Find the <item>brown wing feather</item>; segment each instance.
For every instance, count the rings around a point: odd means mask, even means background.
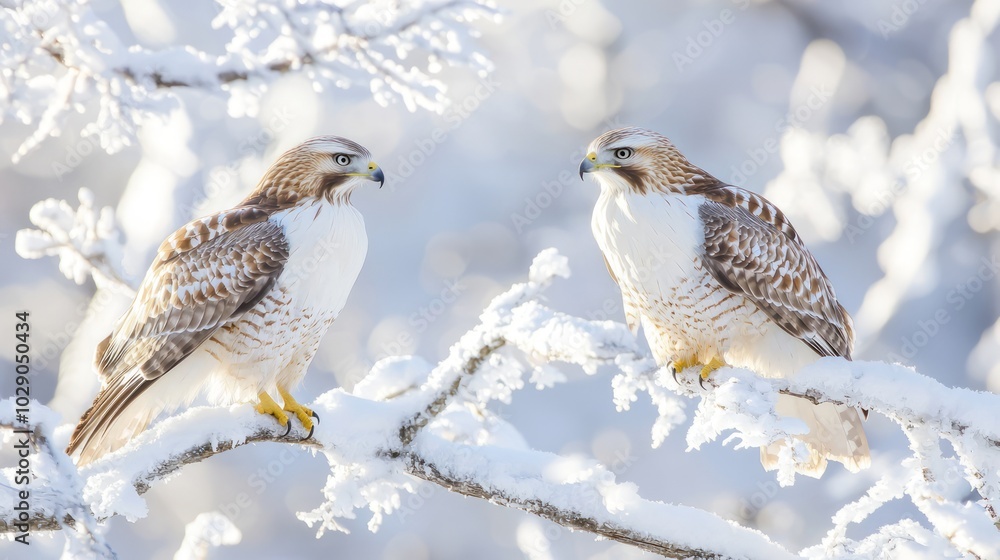
[[[236,319],[267,295],[279,275],[288,256],[288,247],[281,227],[266,220],[268,215],[246,208],[238,208],[192,222],[164,241],[130,308],[118,323],[113,333],[98,345],[95,359],[102,378],[102,389],[73,432],[66,452],[71,454],[82,448],[80,464],[89,462],[144,428],[151,415],[131,419],[123,415],[161,376],[179,363],[223,325]]]
[[[96,359],[99,371],[105,379],[138,368],[145,379],[154,379],[168,371],[192,352],[218,329],[255,305],[268,293],[281,271],[289,252],[281,227],[269,221],[244,222],[223,216],[216,231],[203,231],[189,225],[164,242],[157,259],[150,268],[130,308],[119,322],[108,341],[99,345]]]
[[[716,280],[731,291],[745,295],[785,331],[801,340],[822,356],[840,356],[850,359],[854,336],[850,316],[837,300],[831,284],[811,253],[800,242],[785,218],[771,204],[766,216],[773,216],[778,226],[743,205],[733,206],[710,199],[698,208],[705,228],[703,264]]]

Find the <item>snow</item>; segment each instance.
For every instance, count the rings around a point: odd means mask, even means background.
[[[534,500],[608,524],[628,526],[639,533],[697,549],[711,550],[737,557],[782,559],[794,557],[771,542],[760,533],[693,508],[648,501],[638,497],[635,486],[629,483],[617,483],[613,474],[595,461],[562,457],[531,450],[494,449],[487,446],[470,447],[456,444],[426,434],[416,442],[415,452],[455,479],[474,483],[483,487],[504,501],[526,502]]]
[[[767,509],[785,513],[737,518],[804,557],[952,558],[997,555],[993,524],[1000,493],[995,396],[951,386],[1000,388],[1000,322],[996,320],[995,233],[1000,227],[997,135],[1000,109],[996,64],[998,1],[923,4],[899,30],[881,31],[898,6],[852,0],[832,9],[818,2],[785,10],[751,2],[691,67],[678,72],[668,55],[682,51],[727,2],[645,3],[624,11],[607,2],[505,1],[503,26],[493,29],[497,10],[484,2],[335,3],[254,1],[182,2],[172,21],[216,17],[214,29],[166,29],[156,41],[93,1],[0,2],[0,115],[12,165],[0,163],[8,200],[2,239],[27,226],[12,247],[25,257],[56,256],[60,265],[16,262],[0,280],[5,302],[33,307],[37,347],[54,356],[65,345],[45,338],[48,331],[73,337],[78,351],[63,353],[57,418],[40,418],[52,444],[38,462],[48,493],[37,494],[39,511],[73,510],[84,526],[47,540],[73,558],[109,553],[96,512],[150,519],[144,527],[118,524],[111,543],[132,553],[156,537],[174,550],[184,524],[199,514],[179,492],[147,498],[122,481],[143,479],[159,463],[199,442],[241,440],[275,425],[243,406],[221,412],[196,407],[161,424],[137,445],[82,475],[59,452],[73,422],[93,394],[90,354],[117,314],[109,308],[72,333],[56,301],[85,297],[90,287],[39,277],[38,272],[101,285],[93,307],[122,279],[142,272],[161,237],[197,213],[231,204],[252,186],[275,153],[313,133],[345,134],[371,146],[384,166],[405,179],[405,187],[360,201],[374,239],[366,270],[302,389],[310,399],[338,383],[346,389],[316,397],[323,448],[295,447],[324,457],[300,462],[302,475],[331,477],[321,495],[293,480],[274,484],[276,504],[313,495],[302,516],[320,531],[378,528],[378,537],[302,539],[287,554],[310,555],[334,546],[356,557],[394,557],[391,549],[408,536],[431,557],[513,537],[514,525],[493,524],[492,509],[435,497],[417,516],[408,504],[438,487],[408,475],[406,465],[385,455],[431,445],[456,462],[485,450],[495,462],[469,480],[503,489],[539,481],[541,492],[586,489],[592,513],[630,522],[652,496],[730,515],[762,479],[754,451],[733,451],[796,433],[802,426],[772,414],[778,390],[869,407],[873,468],[856,476],[839,470],[768,496]],[[765,191],[790,218],[832,279],[858,327],[857,363],[824,360],[790,381],[761,379],[746,371],[720,369],[709,392],[660,370],[621,324],[621,302],[588,233],[592,193],[575,181],[578,152],[597,132],[629,123],[666,132],[693,161],[727,180],[742,158],[760,166],[740,184]],[[538,555],[541,527],[551,557],[634,557],[636,550],[571,534],[561,527],[521,515],[516,531]],[[612,426],[628,433],[636,465],[610,479],[590,458],[595,434]],[[234,519],[245,531],[244,545],[212,553],[228,559],[302,524],[279,506],[263,519]],[[373,327],[383,321],[409,327],[408,354],[375,363]],[[399,445],[398,430],[458,379],[461,387],[408,447]],[[409,312],[424,307],[444,280],[469,286],[424,328],[408,324]],[[239,489],[242,464],[213,459],[201,468],[220,501]],[[774,121],[805,108],[817,84],[832,93],[809,118],[787,127]],[[539,258],[524,281],[480,313],[541,248],[555,245],[574,262],[550,250]],[[506,479],[521,458],[537,462],[537,481]],[[487,101],[474,91],[495,62],[498,91]],[[473,375],[462,369],[483,346],[502,341]],[[52,362],[35,378],[43,399],[56,373]],[[749,41],[771,54],[764,63],[745,59]],[[267,443],[243,455],[264,461],[278,444]],[[224,188],[204,184],[210,168],[226,173]],[[9,512],[9,470],[0,489],[0,513]],[[151,72],[194,87],[158,88]],[[337,53],[305,61],[301,54],[332,45]],[[270,116],[290,105],[297,112],[275,127]],[[974,282],[978,289],[954,304],[952,291]],[[44,49],[63,44],[70,70]],[[671,510],[670,524],[687,529],[685,510]],[[535,406],[557,419],[536,429]],[[527,215],[531,224],[510,228],[504,216]],[[903,360],[935,379],[881,361]],[[287,75],[267,69],[275,60],[291,63]],[[220,83],[220,73],[242,73],[249,79]],[[490,543],[490,558],[517,553]],[[432,129],[448,137],[426,148]],[[775,475],[781,484],[795,483],[786,470]],[[773,154],[762,136],[781,144]],[[817,24],[828,39],[812,40]]]
[[[491,400],[509,401],[522,388],[525,371],[516,360],[494,352],[472,373],[463,364],[480,352],[483,342],[502,335],[511,345],[545,363],[557,360],[596,365],[596,360],[610,361],[624,349],[636,349],[625,326],[606,321],[589,323],[544,309],[536,300],[555,277],[570,275],[565,259],[550,249],[536,259],[529,282],[516,285],[495,300],[482,317],[482,324],[453,347],[450,358],[433,369],[420,358],[404,357],[384,360],[373,368],[373,377],[357,386],[353,395],[337,388],[320,396],[311,406],[322,420],[313,436],[331,468],[320,506],[298,517],[322,533],[327,530],[348,531],[342,520],[355,518],[359,509],[369,510],[369,529],[376,532],[386,517],[400,509],[403,495],[415,493],[422,483],[414,479],[394,453],[416,460],[457,481],[470,482],[501,498],[523,505],[539,501],[571,515],[615,526],[622,525],[640,534],[699,549],[781,558],[791,556],[760,534],[694,509],[644,501],[636,484],[616,482],[614,474],[595,460],[580,456],[560,456],[531,450],[510,426],[484,409]],[[121,449],[81,469],[83,499],[98,520],[118,514],[133,522],[149,514],[148,506],[137,490],[159,476],[162,467],[206,443],[211,449],[244,443],[253,435],[275,431],[273,420],[245,405],[228,408],[196,407],[154,425]],[[418,414],[460,375],[472,377],[409,447],[400,450],[399,427]],[[189,526],[181,554],[190,554],[205,543],[239,540],[210,517]],[[69,460],[60,452],[52,452],[63,461]]]
[[[375,531],[426,483],[413,477],[410,468],[427,477],[480,489],[495,500],[531,511],[540,504],[562,519],[584,519],[678,546],[735,556],[780,558],[793,556],[761,534],[697,509],[644,500],[634,482],[618,482],[614,474],[595,460],[581,455],[560,456],[530,449],[512,426],[488,411],[490,401],[510,402],[524,388],[527,369],[517,355],[530,359],[534,386],[541,390],[559,376],[537,373],[554,361],[575,364],[592,374],[602,365],[614,364],[621,372],[613,379],[614,400],[620,411],[629,408],[641,390],[648,392],[659,413],[652,434],[656,446],[684,419],[683,404],[667,388],[685,394],[692,389],[677,385],[643,353],[625,326],[611,321],[585,320],[549,309],[538,301],[556,278],[570,277],[567,260],[548,248],[532,264],[529,280],[496,297],[480,317],[481,322],[452,347],[449,357],[435,366],[416,356],[390,357],[379,362],[351,394],[339,388],[324,393],[310,405],[322,420],[312,436],[330,468],[321,504],[297,516],[318,531],[350,531],[344,521],[357,518],[359,509],[369,511],[368,530]],[[933,532],[923,532],[927,548],[939,546],[942,537],[956,550],[984,557],[1000,556],[1000,538],[985,508],[995,506],[1000,468],[1000,422],[995,413],[1000,404],[997,395],[947,387],[904,366],[828,358],[806,367],[792,379],[765,379],[745,370],[722,368],[711,377],[712,390],[702,395],[686,440],[691,450],[722,437],[738,449],[765,446],[806,430],[801,421],[779,417],[774,410],[779,390],[864,408],[898,422],[910,441],[913,454],[894,474],[885,476],[861,499],[841,509],[823,543],[803,554],[838,555],[866,550],[875,542],[893,542],[899,537],[890,526],[858,542],[846,537],[847,526],[861,522],[889,501],[908,496],[929,521]],[[47,449],[52,471],[40,511],[57,517],[64,511],[91,520],[80,527],[94,527],[94,520],[119,515],[133,522],[151,513],[139,490],[161,477],[163,467],[206,444],[213,450],[238,445],[278,429],[273,420],[243,405],[227,408],[196,407],[154,425],[123,448],[75,472],[61,451],[65,430],[56,435],[59,446]],[[240,533],[220,514],[207,514],[189,525],[178,558],[198,557],[209,545],[238,543]],[[793,485],[795,456],[806,451],[785,446],[777,476],[781,485]],[[421,419],[428,425],[401,443],[400,428]],[[12,400],[0,402],[0,422],[11,422]],[[971,488],[980,489],[982,503],[961,501]],[[956,457],[945,457],[939,440],[951,441]],[[43,425],[54,426],[58,420],[42,411]],[[7,499],[0,514],[10,515],[12,504]]]
[[[483,77],[493,69],[491,62],[477,49],[478,29],[470,24],[479,20],[496,21],[500,14],[488,0],[353,3],[346,7],[317,0],[290,3],[272,0],[217,0],[221,7],[211,26],[229,33],[224,55],[218,56],[187,45],[156,50],[128,42],[89,3],[70,0],[43,0],[15,3],[0,10],[0,25],[9,39],[0,53],[0,94],[4,100],[0,122],[11,117],[34,128],[15,153],[14,162],[36,149],[46,138],[60,136],[71,114],[95,105],[82,132],[111,154],[133,144],[139,129],[150,121],[166,119],[181,101],[172,88],[177,84],[227,99],[232,116],[255,116],[259,101],[280,72],[303,73],[317,91],[333,89],[365,89],[381,105],[401,101],[411,112],[421,108],[442,114],[449,106],[447,83],[433,77],[444,65],[466,67]]]
[[[575,364],[592,374],[601,365],[614,364],[621,371],[613,380],[615,404],[625,410],[646,390],[660,411],[652,432],[655,446],[684,418],[683,405],[674,394],[667,397],[665,385],[683,394],[691,389],[677,385],[642,352],[625,326],[611,321],[590,321],[553,311],[538,302],[556,277],[569,277],[568,261],[550,248],[535,258],[527,281],[494,298],[476,326],[451,348],[449,357],[435,366],[413,355],[383,359],[351,394],[339,388],[326,392],[310,405],[323,421],[314,429],[315,448],[331,467],[319,506],[297,516],[318,531],[350,531],[344,523],[369,510],[368,528],[375,532],[424,482],[412,477],[409,468],[482,490],[495,500],[531,510],[541,504],[563,518],[583,518],[684,547],[736,556],[779,558],[792,555],[759,533],[696,509],[644,500],[637,484],[617,481],[614,474],[594,459],[579,455],[561,456],[529,449],[516,429],[487,410],[491,401],[508,402],[524,388],[527,371],[517,354],[531,358],[534,373],[556,361]],[[861,522],[888,502],[907,495],[933,526],[925,540],[928,548],[944,537],[956,550],[988,558],[1000,554],[1000,539],[985,509],[993,506],[1000,472],[1000,423],[995,412],[1000,404],[996,395],[943,385],[902,365],[827,358],[808,366],[791,379],[766,379],[746,370],[720,368],[710,380],[714,388],[702,395],[686,440],[691,450],[722,437],[738,449],[765,446],[806,430],[801,421],[779,417],[774,410],[779,391],[862,407],[896,421],[910,440],[913,454],[899,469],[879,480],[863,498],[841,509],[822,544],[803,553],[827,555],[865,550],[874,542],[895,542],[894,529],[886,528],[860,542],[846,538],[847,526]],[[61,451],[48,450],[55,469],[40,511],[59,516],[64,504],[87,504],[86,518],[93,520],[119,515],[133,522],[150,514],[138,490],[161,476],[163,467],[206,444],[213,450],[239,444],[278,429],[272,420],[245,405],[228,408],[194,408],[154,425],[123,448],[83,468],[78,475]],[[216,513],[190,524],[179,557],[193,557],[210,544],[239,542],[239,532]],[[782,486],[794,484],[794,457],[806,451],[785,446],[777,476]],[[399,442],[400,428],[423,416],[428,425],[408,444]],[[0,402],[0,422],[11,422],[13,403]],[[984,496],[981,504],[961,501],[973,486]],[[939,442],[950,441],[957,456],[945,457]],[[482,349],[499,341],[507,345],[485,355]],[[42,411],[43,425],[56,425],[57,419]],[[12,513],[9,498],[0,513]],[[432,406],[445,395],[444,408]],[[549,386],[534,379],[537,389]]]
[[[62,445],[53,443],[57,436],[55,428],[59,423],[59,416],[35,400],[28,404],[30,424],[26,425],[17,422],[16,409],[22,407],[17,405],[14,397],[0,401],[0,426],[14,426],[18,429],[28,429],[32,434],[30,468],[33,478],[30,484],[30,506],[33,515],[42,515],[61,520],[68,515],[76,520],[75,528],[65,528],[64,558],[114,558],[114,552],[104,536],[103,531],[90,511],[82,494],[83,478],[70,460],[62,451]],[[17,479],[17,467],[0,469],[0,520],[13,518],[15,500],[20,501],[17,492],[21,487]],[[4,430],[3,437],[4,448],[8,445],[24,445],[26,435]]]
[[[207,558],[210,548],[226,545],[230,546],[239,544],[242,538],[242,534],[229,518],[218,512],[207,512],[199,515],[192,521],[186,525],[184,537],[180,548],[174,556],[174,560],[203,560]]]
[[[94,279],[100,282],[120,277],[119,271],[111,268],[108,262],[118,262],[114,258],[120,246],[119,235],[112,208],[104,207],[99,210],[94,208],[95,200],[94,194],[86,187],[78,190],[79,205],[75,210],[64,200],[48,199],[37,203],[31,208],[29,219],[38,229],[23,229],[17,232],[15,249],[22,258],[34,259],[56,255],[59,259],[59,269],[65,276],[78,284],[82,284],[90,278],[96,263],[99,272]]]
[[[614,357],[615,365],[621,371],[612,379],[613,399],[618,411],[629,410],[632,403],[638,401],[638,392],[642,391],[648,394],[651,402],[656,406],[658,415],[651,432],[653,448],[659,447],[675,427],[683,423],[686,419],[685,404],[666,385],[666,372],[661,372],[650,357],[641,357],[625,354]]]
[[[381,360],[374,365],[368,375],[353,388],[353,395],[372,400],[389,400],[419,387],[427,378],[433,367],[430,363],[418,356],[393,356]]]

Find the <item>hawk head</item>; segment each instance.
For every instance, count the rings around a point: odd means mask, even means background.
[[[665,136],[642,128],[629,127],[610,131],[596,138],[588,148],[588,153],[579,167],[581,179],[585,173],[593,173],[603,189],[618,189],[639,194],[660,191],[683,193],[691,187],[702,185],[707,181],[718,183],[716,179],[706,172],[690,163]]]
[[[294,204],[301,200],[323,198],[334,203],[349,203],[351,192],[366,181],[375,181],[382,185],[384,181],[384,175],[380,167],[373,161],[370,152],[359,144],[345,138],[333,136],[321,136],[306,141],[281,155],[265,174],[250,198],[258,203],[272,202],[280,206]]]

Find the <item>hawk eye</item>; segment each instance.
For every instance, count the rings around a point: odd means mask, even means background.
[[[614,155],[616,159],[623,160],[630,158],[635,152],[630,148],[624,147],[623,148],[619,148],[615,150]]]
[[[351,157],[345,154],[334,154],[334,160],[336,164],[341,166],[345,166],[349,165],[351,161]]]

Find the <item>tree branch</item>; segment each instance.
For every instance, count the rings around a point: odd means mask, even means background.
[[[155,425],[124,448],[82,469],[88,488],[106,488],[108,484],[127,480],[137,496],[179,472],[185,466],[250,443],[280,442],[297,444],[323,452],[332,466],[363,467],[380,460],[401,472],[459,493],[528,512],[563,525],[668,557],[730,558],[790,558],[791,554],[762,535],[701,510],[644,501],[631,485],[615,483],[613,475],[595,461],[579,469],[572,480],[553,480],[551,467],[565,458],[532,450],[466,445],[445,439],[434,428],[434,419],[456,401],[487,402],[466,387],[478,373],[497,366],[490,358],[503,347],[517,348],[538,362],[569,361],[592,371],[600,364],[614,364],[635,381],[641,377],[652,397],[655,384],[671,385],[670,376],[658,371],[623,325],[605,321],[589,321],[550,310],[535,301],[555,276],[568,274],[564,260],[553,252],[537,257],[526,283],[516,285],[489,304],[478,325],[453,346],[448,357],[427,374],[421,386],[377,402],[335,389],[319,397],[312,407],[326,420],[309,440],[283,438],[274,433],[273,421],[246,407],[235,409],[196,408]],[[741,413],[739,422],[724,417],[719,424],[739,437],[791,437],[773,423],[778,416],[772,408],[778,392],[820,402],[862,407],[893,419],[912,435],[912,426],[922,426],[921,434],[949,438],[973,484],[993,511],[998,480],[981,453],[996,453],[1000,432],[995,413],[1000,407],[1000,396],[947,387],[901,366],[825,358],[789,379],[764,379],[746,370],[722,368],[709,379],[710,391],[702,400],[698,415]],[[934,484],[957,470],[941,467],[940,447],[935,439],[911,458],[929,478],[911,479],[904,489],[941,537],[961,551],[985,558],[1000,554],[1000,536],[989,537],[990,518],[981,507],[945,499]],[[88,504],[99,521],[121,513],[122,497],[92,494]],[[54,513],[31,518],[35,530],[55,530],[75,519]],[[678,393],[706,394],[692,385],[697,376],[680,372]],[[342,478],[331,477],[333,487],[326,500],[335,500]],[[833,534],[831,538],[847,552],[853,544]],[[373,447],[358,451],[357,441],[373,442]],[[59,504],[50,504],[43,512],[61,512]],[[655,400],[662,416],[670,404]],[[760,411],[760,403],[772,403],[770,413]],[[213,426],[209,435],[192,427]],[[312,519],[328,524],[323,511]],[[11,524],[0,522],[0,531],[11,531]],[[848,519],[837,526],[841,536]],[[353,433],[342,427],[361,425]],[[616,377],[616,403],[620,387]]]
[[[599,473],[593,480],[554,482],[545,473],[546,465],[563,459],[547,453],[527,450],[518,476],[495,480],[484,474],[511,467],[506,455],[510,450],[487,446],[465,447],[422,432],[462,391],[463,384],[482,369],[488,358],[507,344],[506,335],[523,344],[532,338],[512,326],[513,318],[529,313],[544,324],[549,315],[533,301],[562,270],[540,258],[532,266],[531,282],[516,285],[495,300],[483,315],[481,324],[465,335],[433,371],[420,389],[377,404],[383,409],[371,415],[376,418],[403,418],[397,430],[399,440],[375,451],[374,457],[394,464],[410,475],[461,494],[529,512],[569,528],[581,530],[668,557],[729,558],[787,558],[790,554],[761,534],[695,509],[641,500],[631,486],[613,483],[613,475],[595,463],[587,471]],[[89,486],[105,487],[109,481],[129,480],[137,495],[145,494],[155,483],[173,476],[185,466],[250,443],[278,442],[295,444],[324,451],[329,459],[339,447],[338,437],[360,437],[327,432],[322,426],[348,426],[352,408],[360,399],[337,389],[320,397],[311,407],[326,420],[307,441],[278,436],[270,420],[245,407],[236,411],[209,408],[195,409],[164,421],[140,435],[125,448],[96,461],[81,471]],[[76,523],[72,516],[61,518],[41,515],[31,518],[32,530],[56,530]],[[709,529],[702,535],[690,535],[684,528],[691,516],[701,516],[700,524]],[[93,504],[97,517],[116,515],[116,502]],[[493,456],[491,468],[464,470],[473,455],[480,461]],[[158,454],[163,446],[149,445],[155,441],[181,442],[156,457],[149,457],[152,448]],[[192,424],[213,426],[215,432],[207,436],[189,428]],[[531,480],[535,488],[529,492],[519,486],[519,480]],[[610,505],[613,496],[630,496],[623,504]],[[567,354],[555,344],[551,349],[555,356]],[[378,442],[377,432],[362,439]],[[12,531],[10,524],[0,524],[0,531]],[[732,536],[717,543],[719,534]],[[49,449],[48,454],[61,455],[61,451]],[[622,517],[620,509],[632,514]]]
[[[720,559],[734,557],[770,559],[792,558],[790,554],[758,533],[696,509],[639,500],[639,507],[632,513],[642,527],[642,515],[684,519],[688,525],[691,516],[702,516],[709,537],[699,544],[691,544],[692,536],[679,535],[681,530],[670,528],[669,523],[654,529],[655,523],[646,523],[642,529],[614,521],[615,515],[608,511],[605,520],[589,516],[571,507],[570,503],[594,491],[583,484],[540,483],[549,487],[538,493],[548,495],[548,499],[520,496],[517,488],[507,488],[495,481],[484,480],[478,473],[458,470],[443,451],[465,456],[469,449],[438,439],[430,458],[421,448],[385,452],[380,455],[401,466],[408,474],[460,494],[528,512],[574,530],[581,530],[670,558],[697,558]],[[158,459],[150,470],[134,473],[133,486],[140,496],[161,480],[165,480],[185,467],[249,444],[272,443],[299,445],[313,449],[324,449],[325,445],[317,439],[300,440],[282,436],[284,432],[260,425],[247,408],[243,420],[248,428],[245,437],[229,438],[211,443],[202,443]],[[123,474],[121,468],[131,454],[138,453],[144,441],[137,441],[125,454],[96,462],[88,474],[90,478],[106,473]],[[49,517],[35,517],[30,524],[33,532],[63,529],[59,520]],[[158,437],[184,435],[189,422],[172,422],[168,430],[159,433]],[[477,457],[508,452],[489,446],[478,446],[473,449]],[[550,461],[561,459],[545,452],[526,451],[532,458]],[[337,421],[336,410],[317,408],[323,417]],[[726,550],[726,533],[739,544],[739,548]],[[199,415],[207,409],[193,409],[181,416]],[[8,524],[0,522],[0,532],[13,532]],[[75,520],[67,516],[62,522],[72,526]],[[539,482],[544,478],[537,472]]]
[[[446,389],[439,392],[435,398],[422,410],[412,417],[399,428],[399,440],[404,447],[408,446],[422,429],[448,406],[454,397],[458,395],[462,383],[465,378],[474,374],[488,357],[507,343],[504,339],[499,337],[491,340],[480,348],[479,352],[467,360],[464,365],[459,371],[461,375],[455,375],[454,379]]]

